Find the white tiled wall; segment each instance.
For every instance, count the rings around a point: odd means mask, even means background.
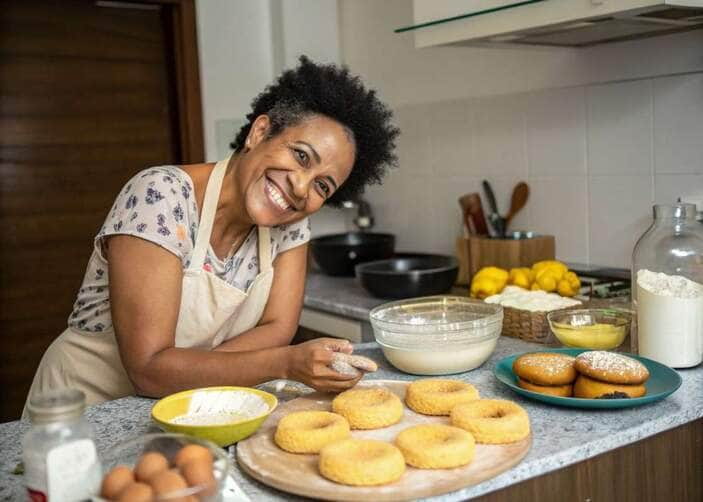
[[[703,192],[703,72],[492,97],[405,106],[396,109],[396,119],[403,133],[399,143],[400,168],[381,186],[367,193],[376,213],[377,229],[397,233],[399,250],[453,253],[454,238],[462,232],[458,196],[479,190],[482,178],[493,183],[501,212],[507,212],[512,186],[523,179],[530,184],[531,193],[527,208],[517,218],[513,226],[556,235],[558,259],[624,267],[630,267],[630,255],[636,239],[651,223],[651,204],[673,202],[678,196]]]

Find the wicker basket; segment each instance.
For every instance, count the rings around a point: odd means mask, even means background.
[[[502,328],[502,335],[520,339],[536,343],[551,345],[560,345],[560,343],[551,331],[547,318],[548,312],[536,312],[508,307],[504,307],[504,316]],[[563,311],[576,309],[589,308],[585,302],[581,304],[555,310],[549,312]]]

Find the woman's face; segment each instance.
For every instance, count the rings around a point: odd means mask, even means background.
[[[269,117],[262,115],[255,120],[245,146],[248,151],[242,153],[238,170],[239,182],[244,191],[245,209],[253,223],[264,226],[274,226],[298,221],[320,209],[325,202],[349,176],[355,160],[355,147],[349,132],[339,123],[325,116],[313,116],[294,126],[287,127],[273,138],[266,139],[270,123]]]

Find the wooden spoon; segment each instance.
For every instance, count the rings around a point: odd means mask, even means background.
[[[514,188],[512,193],[510,209],[505,218],[506,222],[506,227],[509,225],[513,217],[525,206],[529,196],[529,186],[524,182],[519,182]]]

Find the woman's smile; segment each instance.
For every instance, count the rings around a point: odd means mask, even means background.
[[[275,182],[267,177],[265,177],[265,191],[268,199],[272,206],[281,213],[285,213],[295,210],[294,206],[289,202],[287,194],[283,190],[279,188]]]

